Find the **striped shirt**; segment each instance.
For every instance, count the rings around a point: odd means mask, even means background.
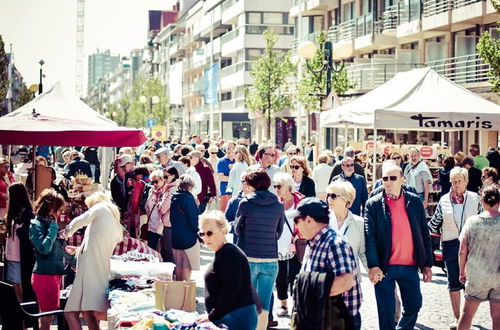
[[[358,314],[362,300],[361,288],[357,271],[355,258],[353,254],[352,249],[346,239],[327,226],[318,232],[316,236],[310,240],[305,252],[304,259],[301,271],[332,272],[334,276],[338,276],[347,273],[353,274],[355,283],[351,289],[342,294],[344,302],[349,312],[353,316]]]

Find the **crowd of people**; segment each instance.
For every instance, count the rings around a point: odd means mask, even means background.
[[[271,144],[249,144],[247,140],[214,142],[195,136],[185,143],[152,139],[139,148],[119,148],[110,175],[110,195],[98,191],[85,200],[88,210],[60,231],[57,221],[67,199],[66,189],[72,176],[84,173],[98,182],[102,178],[97,148],[72,149],[59,146],[52,155],[37,155],[36,166],[49,166],[63,172],[66,179],[59,182],[41,193],[32,207],[29,196],[34,187],[15,181],[13,159],[0,158],[0,217],[6,217],[7,230],[5,279],[14,285],[19,302],[37,299],[41,312],[59,307],[59,284],[67,263],[76,269],[76,278],[66,306],[66,317],[72,330],[81,328],[78,313],[82,312],[89,329],[98,329],[98,321],[107,308],[105,292],[109,275],[109,260],[117,243],[121,241],[124,233],[147,243],[149,247],[161,253],[163,261],[176,263],[175,280],[191,280],[191,271],[200,269],[200,248],[202,243],[215,252],[215,258],[205,274],[206,314],[200,319],[228,325],[230,329],[263,329],[277,325],[272,312],[276,304],[278,317],[291,316],[293,329],[330,328],[336,325],[343,329],[361,329],[361,272],[365,269],[375,289],[380,329],[413,329],[424,299],[421,294],[419,272],[426,283],[432,280],[433,252],[429,233],[441,233],[443,255],[447,272],[451,312],[455,320],[450,329],[468,329],[480,302],[489,301],[494,328],[500,328],[500,275],[499,268],[500,232],[498,171],[500,166],[500,156],[494,148],[482,157],[478,145],[471,145],[468,156],[461,152],[440,159],[439,183],[442,189],[436,211],[428,222],[426,209],[434,180],[417,147],[410,149],[408,155],[393,153],[384,158],[372,187],[367,187],[366,164],[352,148],[327,150],[318,155],[318,163],[311,169],[310,150],[306,155],[301,147],[288,143],[282,152]],[[65,240],[82,227],[87,227],[81,247],[68,246]],[[46,317],[41,320],[41,329],[48,329],[52,318]],[[293,311],[289,311],[288,296],[294,299]],[[228,232],[233,234],[233,242],[226,241]],[[464,291],[465,303],[460,308]]]

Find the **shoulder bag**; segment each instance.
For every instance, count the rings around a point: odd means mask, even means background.
[[[290,231],[292,235],[292,242],[291,242],[294,246],[294,250],[300,263],[302,263],[304,257],[305,251],[307,244],[307,240],[305,239],[299,238],[298,235],[294,234],[294,233],[287,219],[285,219],[285,222]]]

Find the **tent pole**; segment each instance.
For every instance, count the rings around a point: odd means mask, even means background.
[[[375,184],[376,180],[376,175],[377,157],[377,130],[375,126],[374,125],[373,136],[373,159],[372,178],[372,185]]]
[[[349,128],[348,124],[345,125],[344,136],[345,136],[344,143],[344,151],[348,146],[348,132]]]
[[[441,145],[442,149],[444,147],[445,139],[445,132],[443,129],[441,132]]]
[[[37,146],[33,145],[32,164],[32,168],[33,172],[32,177],[33,198],[33,202],[35,202],[36,198],[36,168],[35,166],[36,162],[35,157],[36,159],[36,150]]]

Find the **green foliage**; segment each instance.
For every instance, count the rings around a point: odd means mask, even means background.
[[[18,98],[15,103],[14,105],[14,109],[15,109],[19,108],[27,103],[29,103],[34,97],[34,93],[33,93],[30,91],[28,89],[24,83],[23,83],[19,91]]]
[[[282,111],[291,107],[293,102],[288,92],[287,78],[293,70],[289,53],[283,54],[279,53],[274,49],[277,39],[276,35],[270,30],[266,30],[263,34],[266,41],[266,45],[264,53],[255,64],[251,73],[254,80],[253,88],[247,91],[246,104],[250,111],[263,113],[267,121],[267,140],[271,135],[271,119],[276,117]]]
[[[124,125],[130,125],[136,127],[144,127],[145,123],[148,118],[156,118],[158,125],[164,124],[165,120],[170,116],[168,95],[167,97],[165,89],[158,78],[148,77],[138,77],[134,82],[133,88],[130,95],[125,95],[119,102],[119,107],[120,109],[117,116]],[[150,104],[152,96],[158,96],[160,101],[156,104]],[[147,100],[144,104],[140,102],[140,96],[145,96]]]
[[[500,40],[493,38],[486,30],[482,35],[478,42],[477,47],[478,52],[485,62],[490,65],[490,70],[487,74],[491,77],[490,81],[492,84],[492,90],[500,94]],[[500,0],[491,0],[492,4],[497,11],[500,12]],[[500,31],[500,22],[497,22],[497,31]]]
[[[302,103],[307,111],[318,111],[320,106],[318,96],[310,96],[310,94],[326,94],[326,72],[312,72],[305,64],[302,70],[302,76],[297,85],[297,98],[300,103]],[[332,89],[338,94],[342,94],[355,87],[355,85],[349,82],[346,69],[344,68],[341,72],[337,73],[332,71]],[[323,66],[324,56],[324,51],[323,51],[326,40],[326,32],[322,31],[317,38],[317,43],[319,46],[314,57],[310,60],[309,65],[313,70],[318,70]]]
[[[4,102],[6,95],[7,95],[9,82],[8,77],[8,62],[4,47],[4,43],[1,34],[0,37],[0,104]]]

